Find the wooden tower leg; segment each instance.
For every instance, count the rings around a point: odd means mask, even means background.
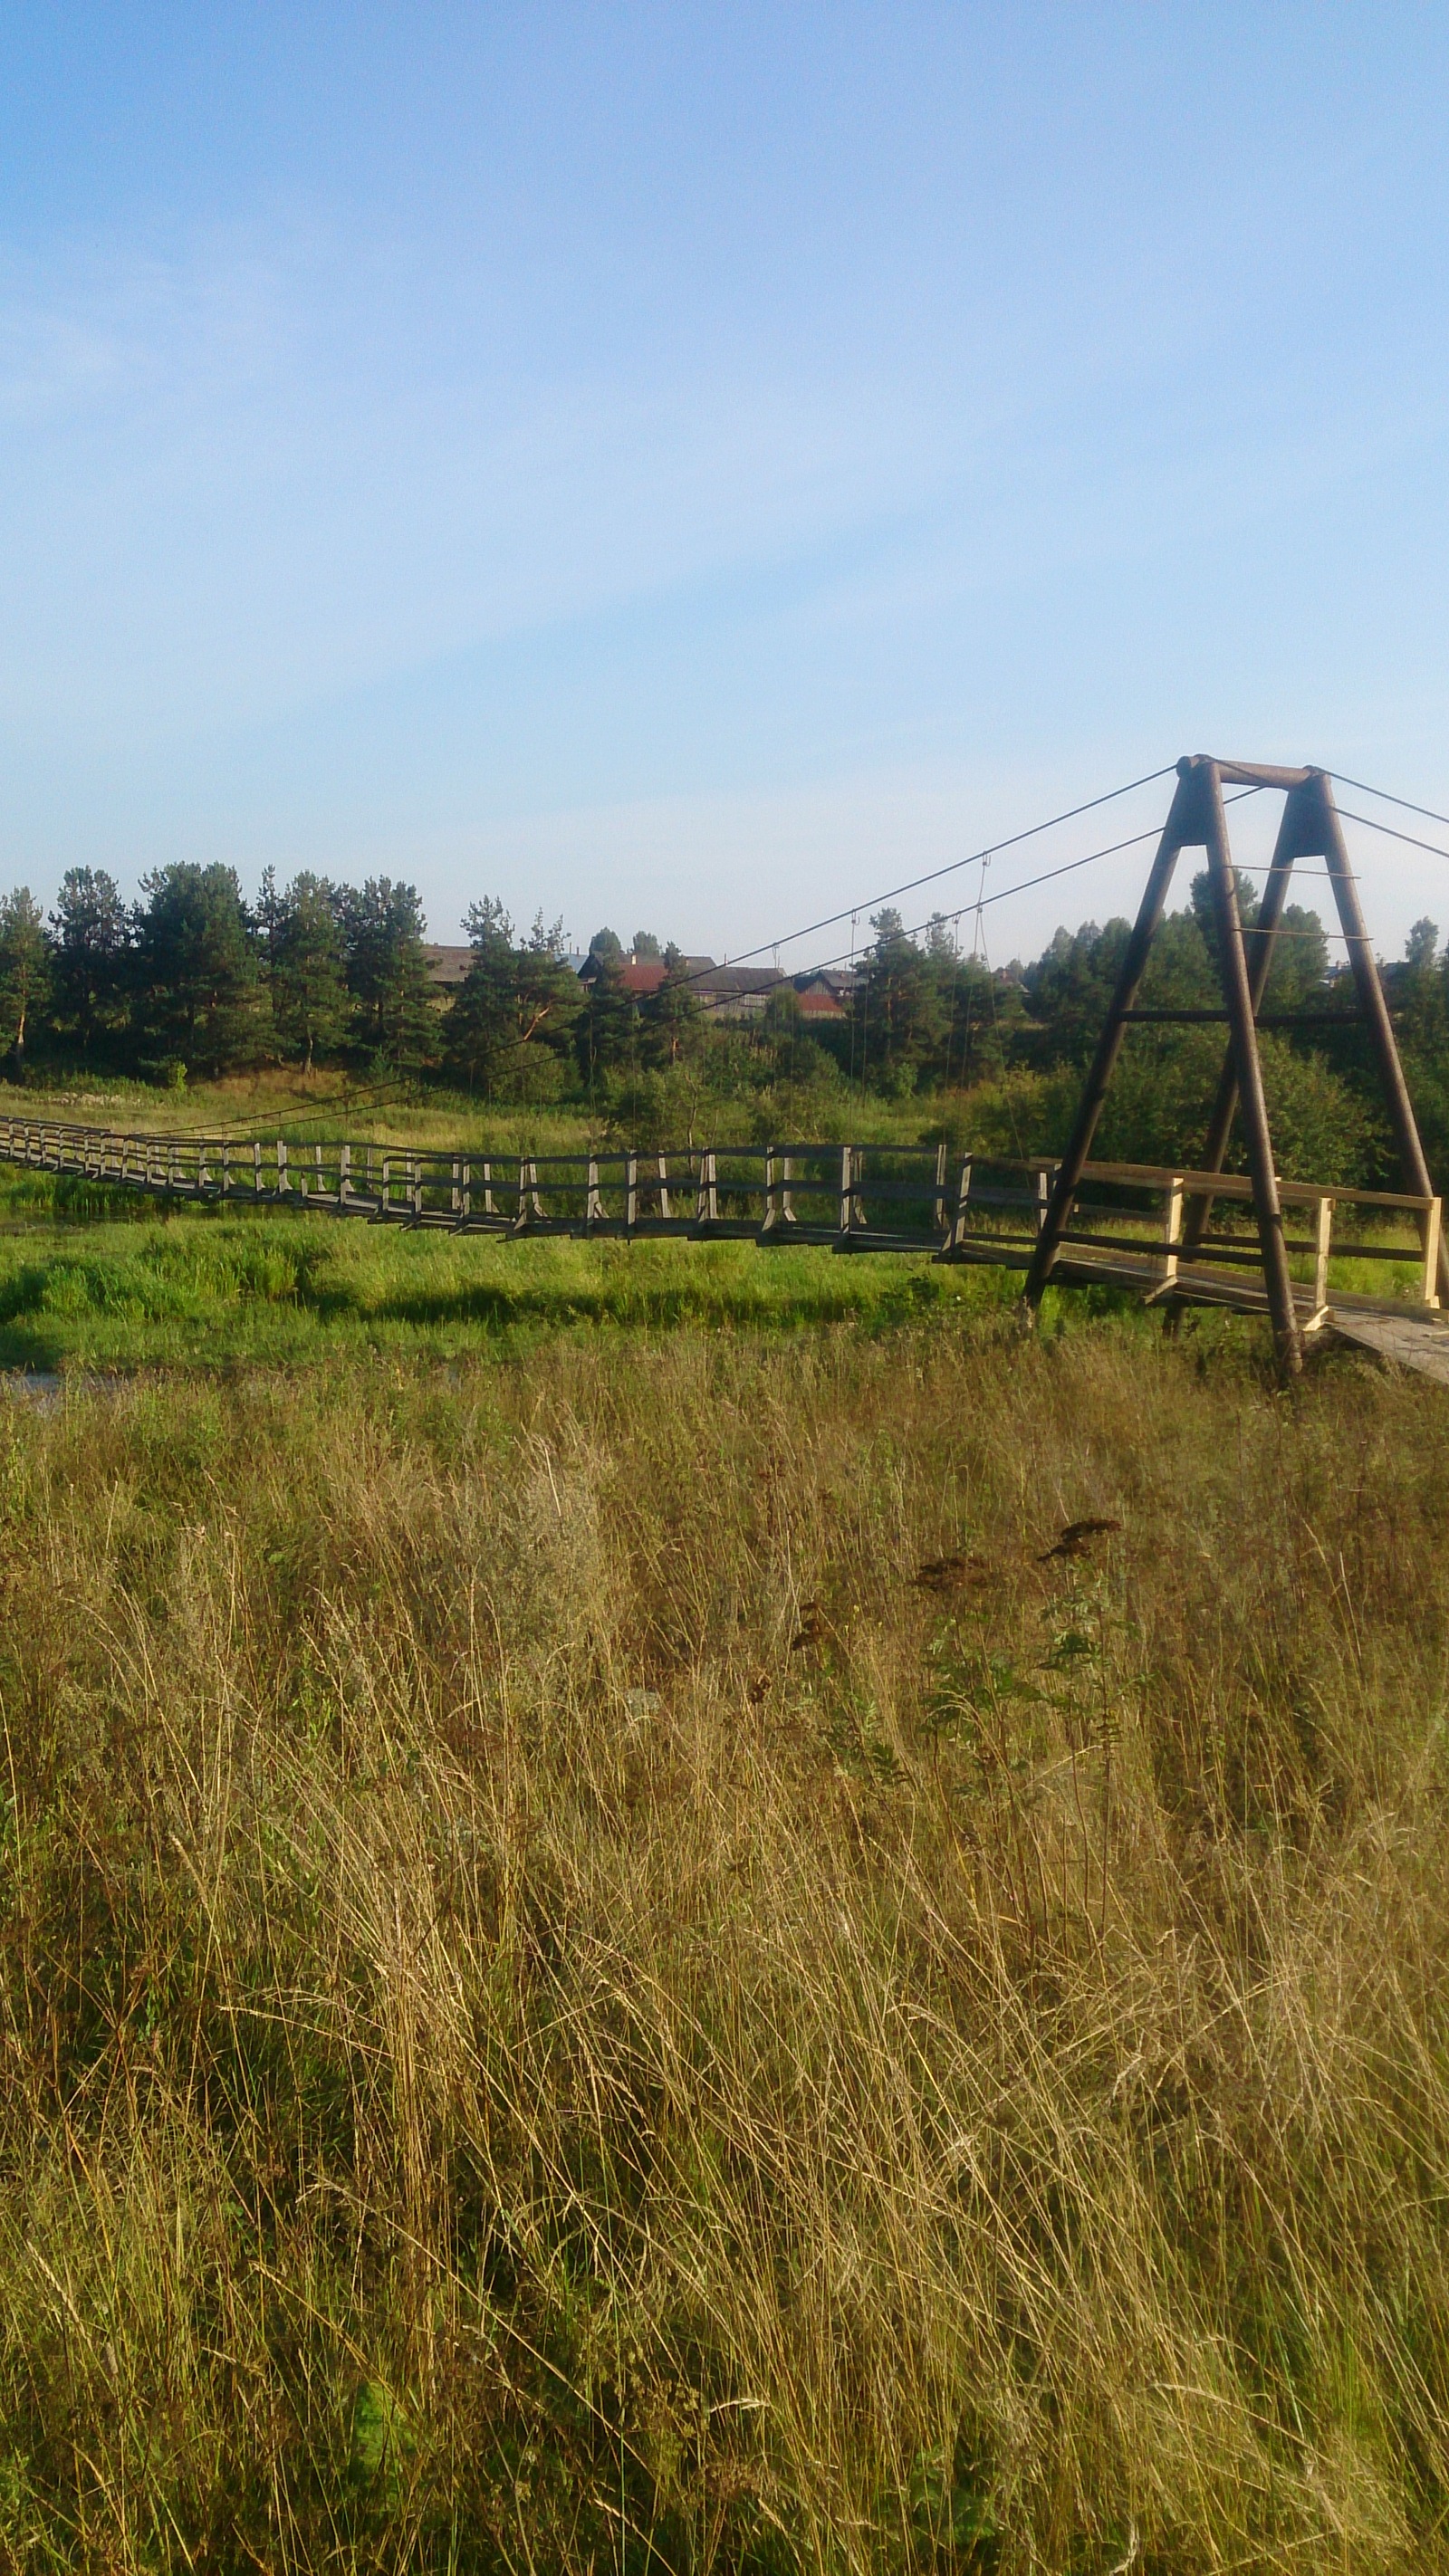
[[[1106,1021],[1087,1078],[1069,1142],[1061,1160],[1025,1282],[1024,1297],[1029,1308],[1035,1309],[1051,1277],[1125,1034],[1126,1015],[1133,1007],[1181,848],[1204,837],[1200,818],[1199,763],[1186,760],[1178,763],[1178,785],[1123,961]]]
[[[1258,1226],[1261,1253],[1279,1372],[1286,1380],[1302,1369],[1302,1346],[1289,1269],[1258,1050],[1251,988],[1217,764],[1204,762],[1203,790],[1207,825],[1206,846],[1218,936],[1221,973]]]
[[[1434,1194],[1377,967],[1365,924],[1328,774],[1315,771],[1310,782],[1317,798],[1321,848],[1330,874],[1359,1004],[1369,1033],[1395,1137],[1404,1189],[1429,1198]],[[1441,1239],[1437,1259],[1440,1301],[1449,1301],[1449,1249]]]
[[[1317,845],[1304,789],[1293,789],[1287,796],[1258,918],[1244,934],[1249,970],[1250,997],[1255,1020],[1263,999],[1295,860]],[[1232,1043],[1227,1048],[1199,1168],[1210,1173],[1222,1170],[1238,1103],[1238,1087]],[[1190,1256],[1201,1242],[1210,1220],[1212,1200],[1201,1195],[1188,1203],[1183,1239],[1184,1258]]]

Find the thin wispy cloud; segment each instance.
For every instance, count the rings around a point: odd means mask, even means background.
[[[402,44],[381,21],[344,32],[326,10],[132,43],[99,15],[62,75],[38,32],[6,57],[0,167],[0,858],[41,886],[78,858],[134,874],[163,855],[227,855],[243,869],[340,864],[357,850],[415,873],[441,919],[496,881],[515,911],[632,911],[657,874],[648,816],[668,816],[681,936],[736,947],[770,926],[784,873],[803,895],[877,846],[884,875],[944,792],[965,846],[1017,819],[1001,810],[1213,741],[1384,765],[1433,802],[1449,791],[1439,739],[1449,391],[1441,308],[1446,189],[1430,109],[1444,48],[1428,24],[1396,19],[1396,47],[1338,21],[1292,35],[1243,10],[1215,19],[910,10],[769,25],[441,19]],[[1295,117],[1270,106],[1291,73]]]

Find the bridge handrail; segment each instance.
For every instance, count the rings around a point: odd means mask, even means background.
[[[753,1236],[760,1241],[833,1243],[838,1250],[933,1249],[938,1258],[1020,1265],[1041,1231],[1056,1165],[1052,1158],[879,1142],[754,1143],[640,1148],[613,1145],[552,1154],[332,1139],[242,1138],[205,1132],[125,1130],[34,1116],[0,1115],[0,1159],[156,1195],[326,1211],[381,1222],[469,1231]],[[1184,1226],[1184,1211],[1215,1202],[1251,1206],[1252,1182],[1243,1174],[1101,1160],[1086,1163],[1062,1240],[1079,1254],[1099,1255],[1094,1274],[1172,1294],[1193,1293],[1206,1265],[1229,1271],[1255,1267],[1251,1236]],[[1312,1236],[1287,1239],[1287,1251],[1313,1257],[1315,1305],[1324,1306],[1332,1258],[1403,1261],[1414,1256],[1395,1244],[1334,1242],[1335,1212],[1344,1205],[1414,1218],[1426,1308],[1438,1307],[1436,1269],[1442,1214],[1439,1197],[1353,1185],[1279,1181],[1282,1207],[1315,1211]],[[1130,1230],[1153,1220],[1142,1208],[1092,1204],[1083,1193],[1091,1185],[1154,1195],[1165,1202],[1159,1235]]]

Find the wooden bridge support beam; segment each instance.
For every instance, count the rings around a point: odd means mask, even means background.
[[[1126,1018],[1135,1001],[1181,849],[1190,842],[1202,839],[1200,785],[1193,763],[1179,762],[1178,784],[1119,973],[1118,980],[1041,1226],[1023,1292],[1028,1311],[1034,1311],[1050,1281],[1125,1035]]]
[[[1228,1009],[1234,1069],[1257,1220],[1266,1291],[1280,1373],[1287,1379],[1302,1371],[1302,1345],[1290,1274],[1257,1041],[1254,1006],[1217,764],[1204,761],[1202,789],[1205,802],[1206,842],[1225,1000]]]
[[[1288,793],[1257,920],[1245,933],[1251,1002],[1255,1019],[1262,1003],[1296,857],[1315,854],[1314,811],[1309,789],[1299,786]],[[1219,1172],[1223,1167],[1239,1100],[1235,1054],[1229,1042],[1198,1169]],[[1189,1258],[1202,1242],[1211,1214],[1212,1200],[1203,1194],[1189,1202],[1183,1234],[1183,1254]]]
[[[1395,1138],[1404,1190],[1410,1194],[1433,1197],[1433,1190],[1379,974],[1367,932],[1328,774],[1316,771],[1310,774],[1320,824],[1318,843],[1329,873],[1359,1003],[1374,1053]],[[1441,1239],[1436,1250],[1440,1302],[1449,1303],[1449,1249]]]
[[[1199,756],[1179,761],[1177,788],[1067,1145],[1043,1219],[1023,1294],[1029,1311],[1036,1308],[1056,1265],[1077,1193],[1180,852],[1185,846],[1200,845],[1207,851],[1224,997],[1228,1012],[1234,1105],[1240,1105],[1278,1366],[1285,1379],[1302,1370],[1302,1346],[1287,1257],[1257,1041],[1253,984],[1250,978],[1222,799],[1223,764]],[[1233,764],[1226,773],[1248,785],[1282,785],[1291,795],[1308,787],[1310,772],[1247,770]],[[1265,940],[1254,961],[1265,979],[1272,941]],[[1222,1152],[1233,1110],[1228,1106],[1223,1122]],[[1286,863],[1278,906],[1286,893]]]

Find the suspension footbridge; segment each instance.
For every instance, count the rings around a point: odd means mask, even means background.
[[[844,1254],[903,1251],[1020,1271],[1029,1311],[1049,1288],[1113,1287],[1174,1315],[1192,1304],[1266,1315],[1282,1375],[1297,1373],[1306,1343],[1330,1333],[1449,1382],[1449,1252],[1328,772],[1194,757],[1178,762],[1174,794],[1065,1149],[1049,1158],[835,1140],[512,1155],[353,1140],[138,1132],[35,1117],[0,1117],[0,1160],[95,1185],[175,1200],[318,1213],[377,1224],[502,1237],[746,1239],[765,1247],[810,1244]],[[1348,951],[1350,1006],[1330,1013],[1273,1014],[1274,1027],[1356,1023],[1365,1033],[1393,1135],[1401,1186],[1393,1191],[1284,1179],[1277,1170],[1257,1042],[1263,1001],[1296,861],[1322,858]],[[1174,1167],[1093,1160],[1093,1140],[1128,1031],[1141,1022],[1222,1022],[1227,1042],[1202,1152]],[[1137,999],[1179,855],[1193,846],[1206,851],[1222,1008],[1140,1010]],[[1225,811],[1227,790],[1282,793],[1283,812],[1257,917],[1243,925]],[[1236,1131],[1247,1170],[1227,1168]]]

